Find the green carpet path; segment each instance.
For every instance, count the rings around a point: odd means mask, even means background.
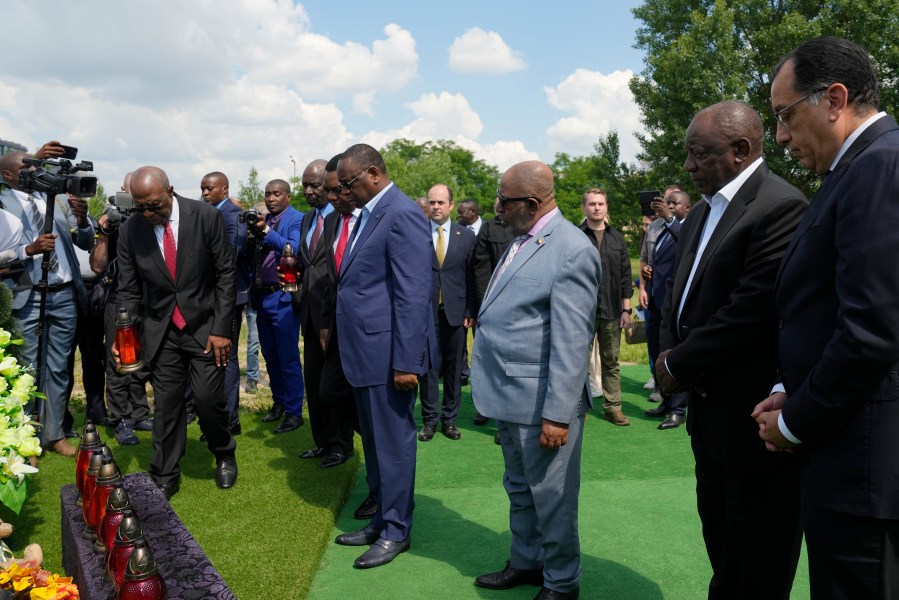
[[[659,419],[646,418],[642,411],[653,406],[642,387],[649,374],[645,366],[622,366],[623,410],[633,424],[619,428],[601,419],[601,405],[587,417],[584,436],[579,521],[582,560],[581,599],[704,599],[711,574],[696,513],[692,454],[685,428],[667,431],[656,430]],[[506,591],[483,590],[472,585],[475,576],[502,568],[509,554],[508,499],[502,487],[502,451],[493,442],[494,425],[476,427],[470,423],[474,413],[467,389],[458,423],[463,439],[453,442],[439,433],[429,443],[419,443],[416,482],[416,506],[411,549],[386,566],[368,570],[353,569],[352,562],[364,549],[328,544],[307,598],[311,600],[370,598],[400,599],[469,598],[516,600],[533,598],[538,588],[526,586]],[[332,536],[359,528],[364,523],[354,520],[351,513],[367,494],[362,467]],[[807,565],[803,554],[792,593],[794,599],[808,598]]]

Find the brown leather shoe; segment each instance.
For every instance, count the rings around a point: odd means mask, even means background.
[[[48,446],[48,450],[52,451],[65,457],[74,457],[78,451],[69,443],[67,439],[63,438]]]
[[[603,418],[617,426],[626,426],[630,425],[629,419],[619,410],[612,410],[614,411],[605,412]]]

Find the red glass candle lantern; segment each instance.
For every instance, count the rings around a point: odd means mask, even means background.
[[[94,546],[97,550],[108,554],[114,543],[115,534],[119,524],[123,518],[126,510],[131,511],[132,507],[130,497],[121,483],[117,483],[108,496],[105,514],[101,522],[97,540]]]
[[[284,246],[280,260],[278,265],[279,271],[283,277],[283,290],[287,292],[294,292],[298,291],[299,262],[292,247],[289,243]]]
[[[115,344],[119,354],[120,366],[116,369],[120,373],[128,373],[136,371],[142,367],[140,337],[140,333],[137,326],[128,314],[127,308],[119,306],[116,320],[116,335]]]
[[[76,461],[76,470],[75,477],[79,500],[83,492],[84,482],[84,478],[90,457],[94,448],[98,447],[101,441],[95,425],[91,421],[87,421],[83,431],[78,455]]]
[[[104,456],[112,456],[106,445],[101,442],[101,445],[92,450],[92,454],[87,467],[83,492],[82,497],[82,514],[86,525],[85,530],[82,535],[83,539],[92,540],[96,539],[94,528],[92,524],[92,514],[91,502],[93,498],[93,494],[96,484],[96,478],[103,460]]]
[[[129,509],[124,515],[117,529],[112,548],[108,554],[106,564],[107,572],[117,592],[122,583],[127,562],[134,548],[137,540],[143,541],[142,529],[136,515]]]
[[[123,478],[120,470],[112,457],[104,457],[96,479],[95,487],[91,500],[91,522],[90,524],[99,536],[100,526],[105,515],[108,497],[115,485],[122,482]]]
[[[159,572],[155,561],[150,550],[143,539],[137,541],[127,563],[123,581],[116,596],[116,600],[166,600],[168,596],[166,586]]]

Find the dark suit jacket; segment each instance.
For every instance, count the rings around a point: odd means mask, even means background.
[[[354,244],[344,257],[337,283],[336,323],[339,331],[341,361],[352,368],[345,369],[347,378],[353,387],[392,385],[394,370],[423,375],[436,360],[437,347],[431,301],[432,276],[430,262],[421,258],[433,252],[430,231],[417,205],[393,184],[381,197],[364,228],[359,231]]]
[[[448,324],[455,327],[463,325],[464,318],[474,316],[474,299],[473,280],[470,262],[475,243],[475,235],[469,229],[450,222],[450,239],[442,268],[437,259],[436,249],[432,252],[433,258],[432,262],[433,286],[432,303],[436,320],[439,300],[439,293],[442,289],[444,311]],[[430,231],[432,226],[429,220],[428,225]]]
[[[823,182],[784,257],[775,290],[777,315],[780,320],[779,341],[779,367],[789,399],[782,412],[789,431],[804,442],[801,447],[804,496],[814,504],[834,511],[883,519],[899,519],[899,363],[899,164],[899,126],[889,115],[878,120],[862,133]]]
[[[246,224],[240,222],[239,217],[241,209],[232,203],[230,199],[226,199],[220,209],[223,217],[227,239],[231,245],[235,260],[236,278],[236,305],[245,305],[248,301],[249,275],[246,263],[247,239],[247,231]]]
[[[477,314],[483,301],[491,277],[500,259],[511,242],[513,237],[507,225],[497,217],[491,220],[483,222],[480,230],[476,238],[475,248],[472,254],[471,265],[474,281],[474,297],[475,305],[473,314]]]
[[[676,257],[679,235],[682,223],[675,218],[671,223],[663,226],[663,235],[660,235],[655,243],[651,259],[653,267],[651,285],[651,300],[660,310],[664,303],[668,279],[673,277],[675,273]]]
[[[328,258],[332,253],[326,241],[327,218],[336,213],[332,211],[325,219],[325,224],[314,254],[310,254],[306,239],[309,230],[315,226],[315,212],[311,210],[303,220],[300,229],[300,249],[299,254],[302,271],[302,301],[300,305],[300,314],[303,337],[309,340],[317,341],[321,327],[321,317],[323,306],[327,299],[328,275]]]
[[[606,320],[618,320],[621,315],[621,300],[632,297],[633,283],[628,249],[623,235],[608,224],[602,239],[602,247],[598,247],[596,237],[584,221],[579,227],[587,236],[594,247],[599,251],[603,274],[598,291],[597,306],[597,315]]]
[[[808,204],[800,191],[770,171],[763,162],[745,182],[725,210],[707,245],[694,277],[678,323],[677,312],[692,267],[709,209],[708,202],[697,202],[682,225],[677,252],[675,275],[667,292],[660,331],[660,349],[669,351],[667,363],[673,376],[685,387],[704,390],[707,396],[691,393],[688,417],[688,429],[692,435],[701,434],[710,453],[720,461],[744,463],[769,460],[769,455],[758,435],[758,426],[750,416],[755,405],[769,395],[776,378],[776,321],[774,316],[773,287],[780,260]]]
[[[180,212],[177,249],[176,275],[173,281],[151,225],[144,217],[135,216],[125,221],[119,230],[118,255],[119,276],[118,302],[127,306],[130,315],[140,315],[142,319],[143,355],[148,362],[155,356],[171,319],[176,301],[187,323],[188,329],[202,346],[206,345],[209,334],[230,338],[235,300],[235,270],[232,249],[226,237],[222,213],[207,203],[177,196]]]

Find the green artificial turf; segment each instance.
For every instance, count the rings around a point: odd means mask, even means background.
[[[274,436],[274,425],[260,423],[258,413],[242,413],[243,433],[238,439],[239,481],[233,490],[221,491],[214,486],[214,460],[199,439],[199,425],[190,424],[180,492],[171,500],[174,508],[239,599],[277,598],[314,600],[471,598],[513,600],[532,598],[537,589],[528,586],[506,591],[483,590],[472,585],[476,575],[502,568],[509,552],[508,501],[502,486],[502,452],[493,442],[494,426],[472,426],[473,409],[466,389],[458,424],[463,438],[455,443],[438,433],[430,443],[419,443],[415,520],[412,549],[387,566],[365,571],[352,569],[352,562],[364,549],[333,545],[334,535],[363,526],[351,514],[367,493],[358,455],[342,467],[321,471],[317,461],[298,460],[297,454],[312,445],[308,424],[296,432]],[[624,412],[633,421],[631,427],[616,427],[601,419],[601,407],[588,416],[584,436],[580,514],[582,564],[581,599],[704,599],[710,573],[695,509],[693,460],[685,430],[657,431],[658,419],[645,418],[641,411],[652,406],[641,387],[649,375],[646,366],[622,366]],[[41,472],[31,480],[29,497],[20,516],[0,507],[0,517],[17,525],[9,545],[19,553],[30,541],[43,544],[47,569],[61,569],[59,486],[73,482],[74,461],[53,455],[41,460]],[[150,434],[139,432],[140,446],[118,447],[109,429],[101,429],[125,473],[147,469],[150,455]],[[808,598],[807,566],[803,555],[792,594],[793,599]],[[79,427],[84,415],[75,415]]]

